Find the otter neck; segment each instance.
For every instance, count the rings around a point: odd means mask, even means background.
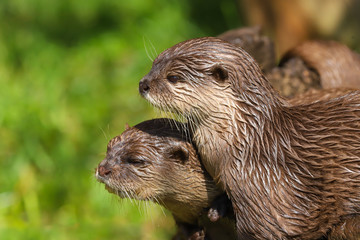
[[[219,101],[219,107],[201,120],[189,120],[189,122],[196,122],[197,124],[193,129],[195,142],[202,158],[206,169],[215,180],[220,180],[218,176],[223,175],[221,170],[225,168],[216,163],[220,161],[227,163],[229,159],[236,158],[236,169],[248,170],[244,165],[249,164],[253,164],[257,165],[260,158],[264,155],[271,155],[271,152],[278,149],[277,143],[284,142],[282,139],[273,139],[289,136],[286,133],[287,123],[282,113],[287,104],[278,94],[261,74],[254,76],[256,80],[252,81],[243,81],[240,86],[238,81],[231,83],[231,92],[226,94],[226,102]],[[274,134],[274,131],[278,131],[279,120],[281,122],[282,134]],[[265,158],[272,163],[277,156],[270,157]],[[234,78],[241,79],[250,77],[241,75]],[[259,164],[265,164],[262,160]],[[230,160],[229,164],[234,161]],[[224,98],[222,96],[217,99]]]
[[[170,185],[174,185],[172,188],[172,192],[167,192],[165,196],[160,197],[160,201],[163,206],[172,212],[175,217],[179,220],[191,224],[197,224],[198,218],[203,212],[206,207],[209,207],[215,198],[222,193],[212,182],[210,176],[206,175],[204,179],[195,179],[191,177],[180,176],[176,178],[181,180],[175,184],[173,182],[167,183]],[[179,183],[183,185],[181,189],[176,188]]]
[[[219,118],[215,117],[211,117],[199,123],[194,129],[194,140],[206,169],[215,180],[219,180],[219,176],[223,175],[221,170],[225,168],[217,163],[220,161],[226,164],[236,163],[236,166],[231,166],[244,171],[248,171],[247,165],[272,164],[274,160],[277,161],[279,157],[275,155],[280,152],[283,146],[279,146],[279,144],[285,142],[289,135],[286,131],[287,122],[281,120],[281,115],[278,108],[269,110],[267,115],[259,114],[261,106],[253,108],[243,103],[239,103],[237,108],[235,108],[226,114],[222,114]],[[281,121],[282,135],[274,133],[280,130],[273,124],[278,124]],[[235,156],[236,162],[231,161]],[[269,162],[263,162],[264,158]],[[243,175],[244,179],[247,176]]]

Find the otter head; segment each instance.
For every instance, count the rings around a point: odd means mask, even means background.
[[[209,115],[213,115],[223,111],[224,107],[230,106],[249,90],[252,91],[257,91],[269,85],[262,76],[261,71],[251,56],[241,49],[231,44],[216,38],[207,37],[205,38],[193,39],[178,44],[164,51],[156,58],[150,71],[139,83],[139,91],[141,95],[156,107],[162,110],[175,113],[184,116],[197,116],[197,120],[206,118]]]
[[[159,119],[154,119],[141,123],[124,131],[121,135],[114,138],[109,142],[106,157],[99,165],[96,170],[96,178],[101,182],[105,184],[106,188],[109,192],[114,193],[123,198],[130,198],[140,200],[148,200],[153,201],[162,205],[169,209],[174,215],[178,219],[184,222],[193,223],[205,207],[208,207],[215,197],[221,193],[216,187],[214,183],[204,170],[200,163],[196,151],[190,142],[186,140],[184,132],[175,128],[171,127],[169,120]],[[179,128],[181,123],[176,123]]]

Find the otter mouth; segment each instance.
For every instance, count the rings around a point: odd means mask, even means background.
[[[105,188],[109,193],[114,194],[120,197],[120,198],[137,199],[138,199],[137,196],[126,190],[120,188],[124,188],[120,185],[119,186],[112,184],[112,179],[107,177],[102,177],[97,170],[95,176],[98,182],[105,184]]]
[[[117,194],[116,190],[112,188],[108,185],[105,184],[105,189],[110,193]]]
[[[146,100],[154,107],[158,109],[162,112],[174,114],[179,114],[180,112],[179,110],[170,104],[170,102],[163,99],[160,99],[155,96],[153,96],[149,93],[147,93],[141,96]]]
[[[98,181],[101,183],[107,184],[107,178],[104,177],[99,174],[99,170],[97,169],[96,168],[95,177],[97,180]]]
[[[105,183],[105,188],[109,193],[114,194],[120,197],[121,198],[129,198],[129,194],[128,196],[127,192],[122,191],[112,187],[109,185]]]
[[[130,198],[128,194],[126,193],[128,192],[124,192],[120,190],[113,188],[110,186],[106,184],[105,183],[105,188],[109,193],[114,194],[123,199],[124,198]]]
[[[131,195],[131,194],[126,191],[119,189],[115,187],[112,187],[110,183],[106,182],[101,182],[104,183],[105,187],[104,187],[109,193],[114,194],[123,199],[125,198],[132,199],[137,199]]]
[[[119,191],[113,188],[109,185],[109,179],[101,176],[98,172],[98,171],[97,169],[95,176],[98,182],[103,183],[105,185],[105,189],[110,193],[112,193],[118,195]]]
[[[150,94],[143,95],[143,97],[153,106],[158,109],[162,110],[162,111],[166,109],[167,109],[166,104],[167,103],[156,101],[153,97],[152,98]]]

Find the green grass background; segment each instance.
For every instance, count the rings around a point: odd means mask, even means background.
[[[130,0],[1,0],[0,5],[0,239],[60,239],[169,239],[175,230],[174,223],[169,213],[154,205],[120,200],[105,191],[102,185],[94,179],[94,169],[104,157],[108,140],[122,132],[126,123],[132,125],[156,116],[155,111],[138,93],[138,83],[151,67],[151,60],[156,54],[178,42],[190,38],[216,34],[241,25],[234,0],[216,1]]]

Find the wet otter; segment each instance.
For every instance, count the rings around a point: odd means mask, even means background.
[[[218,207],[212,203],[217,199],[222,199],[223,192],[218,189],[199,161],[196,151],[184,131],[185,127],[179,122],[170,122],[164,119],[154,119],[146,121],[127,129],[120,135],[112,139],[108,144],[106,157],[99,165],[96,170],[96,178],[105,185],[107,190],[118,195],[123,198],[129,198],[153,201],[164,206],[172,212],[179,229],[178,234],[174,239],[204,239],[206,234],[206,239],[218,239],[220,235],[222,239],[235,239],[234,221],[226,218],[213,223],[207,218],[207,211],[211,206],[213,212]],[[230,207],[220,214],[224,214],[227,210],[231,211],[231,203],[225,200],[218,203]],[[231,212],[227,215],[232,218]]]
[[[164,151],[165,153],[172,152],[171,148],[173,144],[166,145],[166,141],[161,139],[164,138],[172,142],[176,141],[180,141],[189,152],[194,152],[193,146],[181,142],[183,141],[188,142],[181,131],[171,127],[166,119],[154,119],[142,123],[132,128],[127,128],[123,134],[112,139],[108,145],[108,156],[118,148],[115,147],[122,143],[127,146],[126,150],[122,150],[122,158],[129,153],[128,149],[132,149],[134,153],[138,153],[138,157],[147,158],[153,161],[149,156],[142,156],[148,152],[156,152],[160,159],[167,162],[168,166],[175,165],[174,171],[179,171],[176,175],[191,176],[194,186],[202,186],[204,183],[204,178],[209,179],[208,184],[214,184],[200,165],[191,160],[189,165],[191,171],[183,167],[178,167],[178,163],[164,154],[155,147],[160,141],[165,149],[168,147],[168,151]],[[176,195],[168,195],[175,198],[170,201],[179,202],[178,205],[183,205],[189,202],[189,206],[182,209],[185,212],[190,211],[185,216],[193,216],[189,219],[184,219],[181,221],[177,220],[178,232],[174,239],[186,239],[197,236],[195,239],[202,239],[201,236],[205,238],[205,230],[207,239],[234,239],[234,231],[232,231],[233,221],[231,212],[227,214],[227,219],[218,222],[210,223],[206,216],[206,211],[209,207],[209,202],[212,198],[207,201],[202,199],[206,196],[215,196],[219,194],[217,188],[213,186],[208,188],[197,188],[201,191],[207,191],[199,194],[190,194],[185,198],[181,198]],[[330,89],[332,90],[312,91],[291,100],[291,104],[303,104],[306,102],[312,102],[337,96],[351,91],[352,90]],[[111,178],[110,172],[118,170],[117,167],[113,167],[108,163],[115,159],[107,157],[99,166],[96,170],[97,177],[99,181],[103,181],[104,175]],[[145,183],[141,188],[145,188],[150,184],[157,184],[158,179],[162,177],[166,179],[167,175],[163,172],[159,170],[153,183],[153,173],[147,176],[148,181],[137,181],[138,186]],[[189,192],[187,185],[180,184],[180,186],[177,181],[170,185],[165,185],[167,188],[176,186],[180,192]],[[211,211],[217,211],[218,208],[225,207],[225,211],[229,208],[227,200],[212,205]],[[335,229],[333,235],[338,236],[342,236],[349,224],[345,222],[343,228]],[[120,173],[112,179],[116,182],[116,178],[120,179],[119,183],[133,179],[127,179],[128,175],[120,175]],[[195,206],[197,210],[191,214],[191,202],[198,202],[198,195],[203,205],[199,204]],[[140,137],[148,144],[140,144],[135,140]],[[116,194],[116,189],[106,186],[109,191]],[[173,133],[181,139],[172,138]],[[180,123],[175,124],[179,127],[183,125]],[[165,189],[168,193],[172,192]],[[158,170],[162,168],[154,168]]]
[[[360,91],[354,91],[342,96],[308,104],[292,105],[280,96],[271,86],[253,59],[243,50],[216,38],[199,38],[180,43],[160,54],[154,62],[151,70],[139,83],[140,94],[157,108],[178,114],[187,120],[204,166],[220,187],[226,191],[232,202],[236,218],[238,239],[316,239],[325,236],[336,226],[347,219],[359,217],[360,211]],[[348,232],[348,239],[359,237],[359,232]]]

